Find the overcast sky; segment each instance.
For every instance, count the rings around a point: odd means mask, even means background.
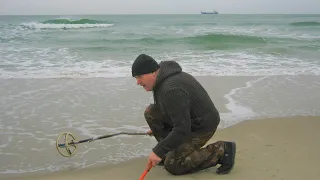
[[[0,0],[0,15],[11,15],[16,14],[20,15],[49,14],[57,15],[76,14],[196,14],[202,11],[211,11],[215,9],[221,14],[263,14],[267,13],[288,14],[320,14],[320,0]]]

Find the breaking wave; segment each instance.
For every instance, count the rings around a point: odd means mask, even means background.
[[[81,19],[77,20],[67,19],[55,19],[51,20],[48,20],[40,22],[37,22],[23,23],[22,26],[30,28],[41,29],[60,29],[79,28],[104,28],[109,27],[114,25],[115,24],[105,21],[100,21],[88,19]]]

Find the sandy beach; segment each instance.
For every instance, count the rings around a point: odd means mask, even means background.
[[[317,152],[320,147],[320,131],[317,130],[320,125],[320,117],[312,116],[307,117],[303,116],[278,118],[271,119],[251,120],[245,121],[235,125],[218,131],[211,141],[215,141],[221,139],[235,141],[237,145],[236,165],[231,173],[227,175],[217,175],[214,167],[200,172],[188,175],[176,176],[171,175],[160,166],[152,168],[145,178],[145,180],[151,179],[155,180],[170,179],[184,180],[195,179],[216,179],[257,180],[255,179],[267,180],[271,179],[276,180],[300,180],[302,179],[315,180],[320,177],[319,166],[320,157]],[[123,163],[79,170],[67,170],[50,174],[36,174],[21,177],[1,178],[2,179],[22,179],[71,180],[93,179],[98,180],[112,179],[115,180],[123,180],[138,179],[145,167],[146,162],[146,158],[139,158]]]

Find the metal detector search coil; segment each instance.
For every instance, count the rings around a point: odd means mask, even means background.
[[[77,140],[76,139],[73,134],[72,134],[68,132],[64,132],[59,135],[56,141],[56,147],[58,151],[62,156],[66,157],[70,157],[74,155],[76,151],[78,145],[73,142]],[[59,143],[59,142],[63,142],[64,143]]]
[[[76,141],[76,139],[74,135],[72,133],[68,132],[64,132],[60,134],[56,140],[56,147],[58,151],[62,156],[66,157],[70,157],[74,155],[77,149],[77,145],[81,143],[94,141],[100,139],[107,138],[115,136],[124,134],[125,135],[150,135],[152,134],[144,133],[136,133],[120,132],[118,133],[101,136],[95,138],[91,138],[78,141]]]

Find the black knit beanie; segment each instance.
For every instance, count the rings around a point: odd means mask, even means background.
[[[136,59],[133,64],[132,67],[132,77],[134,77],[138,75],[141,75],[150,73],[154,72],[159,69],[159,64],[151,57],[145,54],[140,54]]]

